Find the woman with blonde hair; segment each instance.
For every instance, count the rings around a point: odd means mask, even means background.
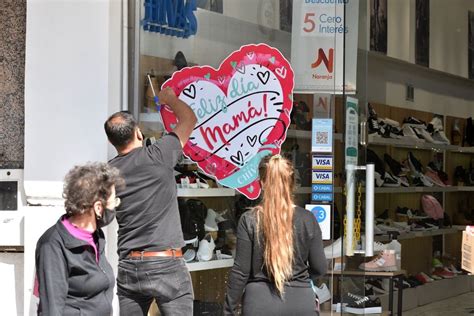
[[[322,275],[326,272],[327,266],[322,243],[321,231],[313,214],[300,207],[294,205],[293,193],[294,185],[294,170],[292,164],[285,158],[278,155],[272,157],[268,156],[261,161],[259,168],[259,174],[262,187],[262,199],[258,206],[242,215],[237,228],[237,245],[235,262],[229,276],[225,306],[225,315],[234,315],[238,304],[242,296],[242,315],[317,315],[314,293],[311,286],[310,276],[315,277]]]

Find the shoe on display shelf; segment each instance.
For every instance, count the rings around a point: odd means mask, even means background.
[[[385,221],[389,219],[389,213],[388,209],[385,209],[381,214],[376,217],[376,221],[380,221],[381,222]]]
[[[407,222],[401,221],[403,222],[393,222],[392,225],[397,228],[401,230],[406,233],[410,232],[411,228],[411,227]]]
[[[434,116],[432,120],[428,123],[427,128],[430,132],[435,131],[442,131],[443,129],[443,124],[442,117],[438,116]]]
[[[430,181],[435,185],[441,187],[446,187],[446,185],[439,177],[437,172],[428,169],[425,173],[425,177],[429,178]]]
[[[350,303],[346,306],[344,307],[344,311],[348,313],[365,315],[366,314],[378,314],[382,312],[382,310],[381,303],[379,298],[372,299],[366,296],[364,296],[364,297],[360,299]]]
[[[375,226],[379,227],[377,228],[387,233],[394,232],[399,234],[403,232],[398,228],[391,226],[383,224],[379,224]]]
[[[450,141],[449,140],[444,132],[445,131],[435,131],[432,133],[432,137],[435,143],[447,145],[450,145]]]
[[[196,257],[200,261],[208,261],[212,260],[214,252],[215,246],[214,240],[210,234],[208,234],[199,242],[199,246]]]
[[[207,211],[207,215],[206,217],[204,226],[206,231],[211,232],[213,232],[218,231],[218,227],[216,217],[217,219],[218,214],[212,209],[210,207]]]
[[[423,166],[420,161],[416,158],[412,152],[409,152],[408,154],[407,161],[411,172],[416,176],[423,173]]]
[[[402,138],[403,134],[402,130],[400,128],[394,127],[390,125],[386,124],[382,125],[380,125],[379,132],[379,133],[383,138],[387,138],[398,139]]]
[[[462,271],[458,270],[453,264],[451,264],[447,267],[448,271],[449,271],[455,274],[462,274]]]
[[[431,134],[425,129],[418,127],[413,127],[414,131],[418,136],[418,137],[422,136],[420,137],[426,140],[426,142],[427,142],[435,144],[442,144],[441,142],[434,139],[433,138]]]
[[[426,130],[426,126],[425,122],[414,117],[410,116],[410,117],[404,119],[403,124],[405,124],[416,127],[425,128]]]
[[[423,272],[419,273],[415,276],[417,280],[418,280],[423,284],[430,283],[434,281],[433,279],[428,276],[428,275]]]
[[[410,276],[407,278],[407,282],[411,285],[412,288],[425,284],[421,282],[415,277],[415,276]]]
[[[332,259],[342,257],[342,253],[341,249],[342,245],[342,238],[338,238],[337,240],[332,243],[332,244],[325,247],[324,250],[325,255],[326,259]]]
[[[399,162],[391,157],[389,154],[385,153],[384,156],[384,160],[385,162],[389,167],[392,174],[398,177],[405,175],[410,171],[410,169],[405,167]]]
[[[445,279],[451,279],[455,277],[456,275],[456,274],[450,271],[443,267],[441,268],[435,268],[432,274],[435,275],[436,275]]]
[[[326,284],[324,283],[322,283],[319,287],[314,285],[313,282],[311,282],[314,293],[315,293],[319,300],[319,303],[322,304],[325,302],[330,300],[331,298],[331,294]]]
[[[384,250],[376,257],[372,260],[368,262],[360,264],[359,267],[361,270],[374,272],[387,271],[396,271],[397,269],[396,259],[395,254],[395,250]]]
[[[379,294],[385,294],[388,292],[384,287],[382,282],[378,279],[368,279],[366,282],[366,284],[370,286],[373,290],[375,292]],[[367,296],[367,293],[366,294]]]
[[[421,187],[433,187],[434,185],[434,183],[427,177],[422,174],[418,174],[420,175],[414,177],[412,181],[412,183],[414,186]]]
[[[389,118],[382,118],[384,119],[380,119],[381,123],[383,123],[385,125],[389,125],[393,127],[399,128],[400,127],[400,123],[399,122]]]
[[[439,276],[435,275],[430,275],[429,277],[434,280],[437,281],[438,280],[442,280],[443,278]]]
[[[196,256],[196,252],[195,249],[191,248],[185,248],[187,247],[183,248],[183,258],[186,263],[188,263],[194,260]]]
[[[404,124],[402,128],[402,131],[405,138],[415,142],[425,142],[424,138],[418,136],[415,131],[413,127],[409,125]]]
[[[373,163],[375,166],[375,177],[374,175],[375,180],[375,184],[377,187],[381,187],[383,185],[383,181],[385,173],[385,169],[383,161],[379,158],[375,152],[369,149],[367,149],[367,162],[369,163]]]
[[[403,176],[401,177],[399,177],[401,186],[405,187],[409,187],[410,185],[407,177]]]
[[[383,181],[383,187],[400,187],[401,185],[401,181],[398,177],[394,176],[388,172],[385,172],[384,178]]]

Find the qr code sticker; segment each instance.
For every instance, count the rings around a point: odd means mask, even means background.
[[[316,132],[316,143],[319,144],[327,144],[328,142],[328,132]]]

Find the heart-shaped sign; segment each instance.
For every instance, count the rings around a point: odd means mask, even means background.
[[[183,149],[185,155],[198,164],[199,168],[224,186],[234,188],[251,199],[256,199],[260,194],[261,189],[258,179],[258,165],[263,156],[279,154],[290,122],[290,114],[293,106],[292,95],[294,84],[294,73],[289,63],[278,50],[265,44],[242,46],[239,50],[234,52],[223,61],[218,70],[208,66],[185,68],[175,73],[163,86],[172,88],[181,100],[188,104],[196,114],[198,121],[189,140]],[[170,132],[177,121],[173,112],[166,106],[161,106],[161,112],[166,130]]]

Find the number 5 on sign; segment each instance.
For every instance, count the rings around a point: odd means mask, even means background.
[[[304,16],[303,25],[303,31],[306,33],[310,33],[314,31],[316,27],[315,16],[316,14],[312,12],[306,12]]]

